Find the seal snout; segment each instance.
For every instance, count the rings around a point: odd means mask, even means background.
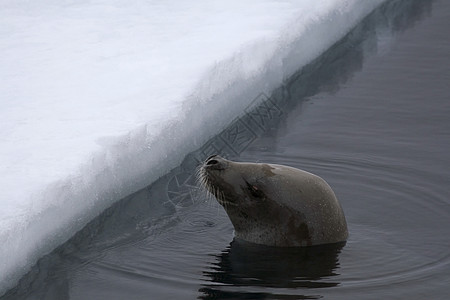
[[[217,155],[212,155],[206,159],[203,165],[203,167],[208,169],[223,170],[227,167],[228,163],[229,162],[225,159]]]

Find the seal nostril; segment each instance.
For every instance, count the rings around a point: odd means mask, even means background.
[[[210,159],[212,160],[207,161],[206,165],[213,165],[218,164],[218,161],[214,159]]]
[[[206,160],[207,161],[217,156],[216,154],[214,155],[209,156]]]

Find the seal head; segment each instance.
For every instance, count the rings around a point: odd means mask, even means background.
[[[199,180],[225,209],[235,229],[235,237],[249,242],[266,245],[289,247],[308,246],[346,241],[348,235],[347,225],[343,211],[330,186],[321,178],[310,173],[291,167],[280,165],[260,163],[244,163],[227,160],[217,155],[208,157],[199,170]]]

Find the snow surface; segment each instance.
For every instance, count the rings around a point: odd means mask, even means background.
[[[384,0],[345,0],[283,1],[269,0],[235,1],[203,1],[49,0],[36,1],[16,0],[0,0],[0,174],[2,183],[0,201],[0,295],[10,288],[40,257],[65,241],[107,207],[121,198],[147,185],[180,163],[186,153],[193,151],[237,116],[261,92],[268,93],[281,84],[282,80],[319,55],[339,39]]]

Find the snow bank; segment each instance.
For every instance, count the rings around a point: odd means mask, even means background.
[[[319,55],[344,35],[363,17],[384,0],[250,1],[132,1],[119,0],[63,1],[44,0],[37,2],[21,0],[2,0],[0,5],[0,171],[3,187],[0,192],[0,295],[10,288],[40,257],[65,241],[112,203],[150,183],[179,164],[185,155],[199,147],[238,115],[261,91],[268,94],[295,71]]]

